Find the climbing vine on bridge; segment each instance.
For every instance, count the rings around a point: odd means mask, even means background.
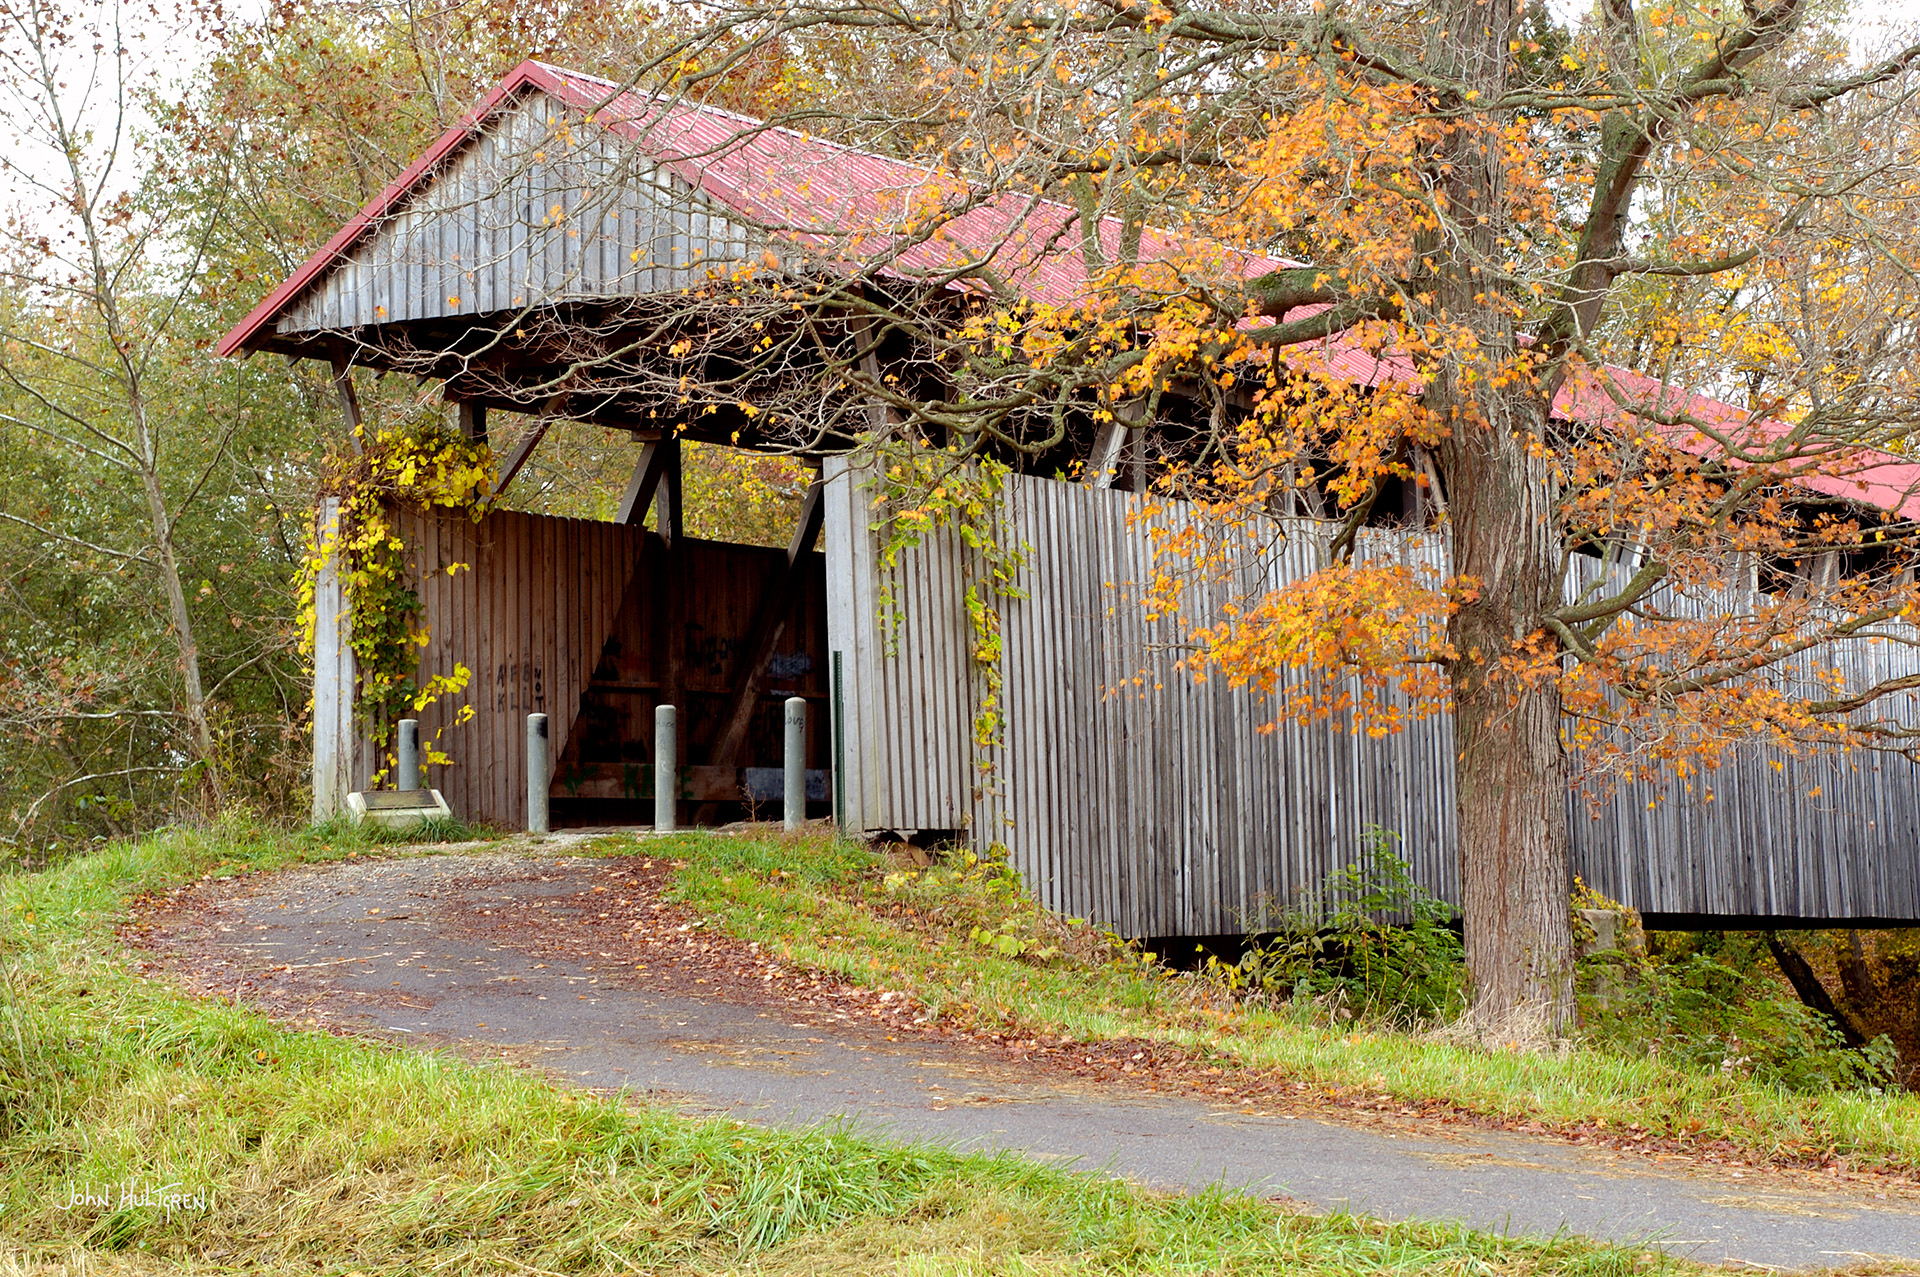
[[[880,516],[871,526],[882,538],[879,556],[879,607],[891,654],[902,616],[897,591],[900,557],[939,529],[952,528],[964,547],[960,564],[965,585],[963,600],[969,624],[969,655],[976,677],[972,730],[976,769],[981,787],[991,785],[995,756],[1004,739],[1003,601],[1025,597],[1016,582],[1030,548],[1017,540],[1004,518],[1004,490],[1011,468],[988,457],[969,457],[957,449],[933,449],[898,439],[879,443],[873,508]]]
[[[439,423],[421,427],[376,429],[357,452],[337,452],[325,463],[322,496],[337,500],[338,518],[313,530],[297,583],[302,651],[313,654],[316,622],[315,587],[322,572],[330,565],[337,569],[350,619],[346,640],[354,654],[359,684],[354,716],[367,729],[380,755],[387,759],[396,721],[466,688],[472,671],[457,662],[451,674],[438,674],[418,683],[420,656],[431,636],[422,619],[423,604],[410,578],[407,544],[394,526],[393,513],[400,505],[461,510],[477,521],[492,507],[496,472],[491,449]],[[431,742],[423,741],[423,763],[445,765],[453,760]],[[464,706],[454,722],[467,722],[475,711]],[[471,565],[457,562],[444,568],[451,575]]]

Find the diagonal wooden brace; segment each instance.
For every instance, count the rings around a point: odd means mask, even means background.
[[[565,403],[565,396],[562,392],[551,397],[536,419],[524,433],[500,473],[500,477],[494,491],[496,497],[506,489],[524,466]]]
[[[643,522],[668,468],[668,455],[677,445],[677,440],[666,439],[647,442],[636,464],[617,511],[614,522],[622,524],[633,524]]]
[[[818,537],[824,513],[823,484],[816,478],[808,489],[788,552],[786,568],[764,599],[755,620],[747,660],[737,680],[722,730],[709,760],[715,766],[734,766],[744,743],[773,652],[783,634],[792,603],[802,587],[807,569],[806,557]]]

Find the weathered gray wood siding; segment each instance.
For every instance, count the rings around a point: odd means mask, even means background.
[[[1023,874],[1052,908],[1110,923],[1132,934],[1209,934],[1260,929],[1272,910],[1358,857],[1369,824],[1396,831],[1422,882],[1443,895],[1453,893],[1451,778],[1451,733],[1438,716],[1384,740],[1357,739],[1323,723],[1276,727],[1257,699],[1216,680],[1200,683],[1178,668],[1177,626],[1148,620],[1136,596],[1151,577],[1153,551],[1138,496],[1062,483],[1015,479],[1008,488],[1005,536],[1032,549],[1018,583],[1024,596],[1005,605],[1005,731],[992,767],[982,776],[972,813],[979,838],[1004,842]],[[1261,580],[1236,580],[1234,588],[1275,587],[1311,572],[1322,552],[1325,528],[1301,519],[1265,561]],[[1380,535],[1362,553],[1427,553],[1432,548]],[[1180,517],[1177,506],[1156,517],[1163,524]]]
[[[356,697],[355,657],[350,644],[351,617],[336,551],[340,511],[338,498],[325,498],[317,514],[316,543],[325,554],[314,584],[314,688],[312,760],[312,817],[319,822],[345,810],[346,796],[360,784],[365,769],[361,739],[353,720]]]
[[[1271,912],[1358,858],[1369,826],[1394,832],[1419,881],[1442,898],[1457,899],[1452,726],[1445,716],[1429,717],[1392,736],[1354,736],[1326,723],[1279,725],[1256,694],[1178,671],[1175,628],[1150,621],[1133,596],[1151,574],[1151,543],[1138,496],[1019,476],[1008,482],[1005,535],[1031,547],[1018,598],[1004,603],[1004,737],[990,759],[971,745],[977,686],[963,604],[962,546],[941,534],[906,554],[892,580],[898,620],[878,615],[883,583],[861,474],[829,464],[829,642],[845,670],[843,754],[850,823],[864,830],[964,829],[978,847],[997,842],[1048,906],[1138,935],[1212,935],[1258,929]],[[1900,758],[1848,756],[1782,760],[1756,750],[1703,777],[1570,793],[1576,871],[1594,887],[1643,911],[1807,918],[1920,918],[1920,772]],[[1276,586],[1314,570],[1327,534],[1324,524],[1290,520],[1233,591]],[[1398,557],[1444,571],[1444,548],[1435,537],[1364,533],[1360,555]],[[1920,660],[1883,644],[1856,655],[1861,675]]]
[[[545,94],[530,93],[496,113],[468,145],[453,154],[411,200],[385,217],[278,319],[277,331],[284,334],[342,329],[379,323],[473,315],[567,301],[673,291],[705,278],[710,268],[741,259],[749,249],[747,231],[720,215],[685,180],[640,158],[636,147],[599,125],[587,125]]]
[[[1916,867],[1920,852],[1920,794],[1916,794],[1915,765],[1898,756],[1865,751],[1795,757],[1756,747],[1742,747],[1721,767],[1686,780],[1622,785],[1612,792],[1574,795],[1571,813],[1576,872],[1596,890],[1650,912],[1810,919],[1874,918],[1920,920]]]
[[[861,487],[842,456],[824,462],[823,533],[827,556],[827,614],[830,672],[839,649],[838,714],[845,726],[835,745],[835,762],[854,826],[866,829],[958,829],[970,819],[969,750],[971,712],[965,694],[971,667],[966,648],[959,558],[950,547],[912,551],[897,576],[894,608],[884,615],[878,544],[870,532],[870,493]]]
[[[1920,768],[1899,756],[1871,750],[1789,753],[1748,742],[1734,747],[1717,769],[1611,785],[1603,775],[1589,775],[1569,807],[1577,872],[1595,889],[1648,911],[1795,918],[1920,918]],[[1837,642],[1784,662],[1755,682],[1780,685],[1807,699],[1829,696],[1840,686],[1855,691],[1920,670],[1920,631],[1897,621],[1877,635]],[[1668,615],[1741,614],[1752,592],[1729,590],[1702,596],[1661,587],[1647,603]],[[1856,716],[1920,725],[1920,694],[1901,691]],[[1579,560],[1567,588],[1570,596],[1603,569],[1592,560]],[[1631,569],[1614,567],[1618,579]]]

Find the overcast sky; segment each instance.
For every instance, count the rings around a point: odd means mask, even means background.
[[[1853,7],[1854,55],[1860,61],[1885,50],[1897,40],[1912,41],[1920,31],[1920,0],[1857,0]],[[153,76],[167,83],[184,83],[204,60],[208,52],[176,39],[134,39],[136,75]],[[26,143],[17,133],[0,124],[0,146],[9,162],[45,178],[63,170],[57,155]],[[0,174],[0,208],[29,212],[46,199],[21,190],[16,175]],[[1592,8],[1592,0],[1548,0],[1564,21],[1575,22]],[[228,10],[247,20],[265,13],[266,0],[232,0]],[[111,106],[96,100],[86,114],[96,129],[111,128]],[[121,181],[134,181],[136,164],[123,165]],[[129,10],[137,11],[138,3],[127,3]]]
[[[1855,40],[1856,57],[1864,54],[1870,46],[1885,44],[1892,37],[1910,33],[1920,22],[1920,0],[1859,0],[1853,11],[1860,30]]]

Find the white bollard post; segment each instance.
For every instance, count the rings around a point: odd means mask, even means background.
[[[805,754],[807,703],[803,697],[789,697],[784,703],[784,828],[790,831],[800,829],[805,820],[806,788],[806,765]]]
[[[403,791],[413,791],[421,788],[421,781],[418,719],[400,719],[397,724],[396,741],[397,770],[396,789]]]
[[[658,832],[672,832],[676,827],[677,803],[677,756],[676,707],[669,703],[656,706],[654,741],[655,754],[654,799],[654,829]]]
[[[549,830],[548,789],[550,777],[548,723],[547,714],[528,714],[526,731],[527,751],[527,831],[536,834],[546,834]]]

